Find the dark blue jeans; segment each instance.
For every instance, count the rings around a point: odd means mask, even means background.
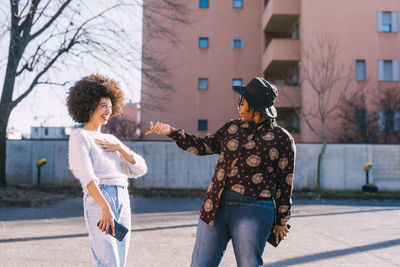
[[[243,196],[235,192],[225,189],[221,196],[220,205],[212,228],[201,220],[199,220],[197,228],[196,240],[192,256],[191,267],[209,267],[218,266],[226,249],[227,244],[232,238],[232,243],[238,267],[252,266],[263,266],[262,256],[269,233],[273,224],[274,214],[274,206],[272,200],[259,200],[255,197]]]

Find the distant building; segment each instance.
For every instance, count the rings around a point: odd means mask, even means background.
[[[31,139],[68,139],[72,129],[71,127],[50,127],[42,126],[36,127],[38,126],[32,126],[31,129]]]
[[[6,135],[6,139],[11,140],[20,140],[24,137],[22,137],[22,133],[20,131],[12,129],[8,129]]]
[[[173,97],[164,103],[163,110],[150,109],[153,99],[144,97],[154,91],[146,77],[142,75],[142,107],[141,130],[145,132],[149,129],[149,121],[161,121],[186,130],[185,132],[201,136],[215,131],[229,119],[239,117],[236,103],[238,96],[232,89],[232,85],[246,84],[255,76],[262,76],[278,86],[279,95],[275,104],[278,112],[278,123],[290,131],[297,142],[320,142],[321,138],[308,127],[308,122],[298,116],[296,110],[301,110],[305,107],[317,107],[320,103],[311,85],[305,81],[306,75],[313,75],[319,71],[312,68],[307,74],[304,66],[308,59],[317,59],[318,55],[307,50],[314,46],[319,35],[335,37],[341,52],[335,59],[339,64],[346,63],[351,64],[353,77],[350,89],[355,91],[365,87],[367,97],[364,108],[348,114],[353,120],[352,131],[360,131],[367,121],[380,121],[376,131],[394,133],[400,133],[400,111],[396,108],[380,108],[378,118],[374,119],[376,104],[375,94],[387,88],[395,88],[400,95],[399,69],[400,53],[399,13],[400,9],[399,0],[357,0],[351,1],[335,0],[304,1],[306,0],[220,1],[197,0],[187,2],[193,11],[191,16],[193,23],[188,27],[184,25],[174,25],[179,42],[172,44],[168,41],[155,38],[146,30],[147,24],[143,25],[143,45],[164,52],[170,66],[174,66],[170,80],[175,89]],[[329,135],[328,142],[337,142],[338,113],[332,113],[332,119],[327,121],[326,130]],[[327,106],[340,97],[340,91],[334,91],[321,103]],[[309,123],[318,131],[322,126],[318,119],[310,119]],[[157,135],[149,135],[142,138],[148,140],[164,140],[168,138]],[[144,8],[144,14],[153,14]],[[144,4],[156,0],[144,0]],[[288,96],[294,101],[290,101],[284,95]],[[165,28],[170,24],[165,22]],[[160,21],[164,18],[157,17]]]

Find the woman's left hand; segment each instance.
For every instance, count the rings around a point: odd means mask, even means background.
[[[284,240],[285,236],[289,233],[289,228],[288,230],[287,226],[275,225],[273,231],[275,234],[276,239],[276,243],[279,243],[279,239]]]
[[[118,143],[110,143],[109,141],[105,140],[95,139],[95,143],[99,145],[104,151],[109,152],[113,152],[120,151],[121,149],[121,145]]]

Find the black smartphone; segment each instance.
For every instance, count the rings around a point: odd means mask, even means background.
[[[277,247],[279,244],[281,240],[280,236],[279,238],[279,242],[277,244],[276,240],[276,236],[275,233],[273,233],[272,229],[271,232],[267,240],[267,242],[271,244],[272,246]],[[287,223],[287,227],[289,230],[291,226],[288,224]]]
[[[128,233],[128,230],[124,225],[120,224],[114,220],[115,230],[115,236],[112,235],[112,227],[109,227],[109,229],[108,234],[109,234],[117,239],[117,240],[122,241],[127,233]],[[100,220],[97,224],[98,227],[100,223]]]

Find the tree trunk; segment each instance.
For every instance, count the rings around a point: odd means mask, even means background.
[[[325,116],[323,115],[321,116],[322,136],[322,140],[323,144],[320,152],[318,156],[317,171],[317,179],[316,184],[317,182],[316,189],[317,198],[320,198],[321,194],[321,169],[323,156],[326,150],[327,142],[326,127],[325,120]]]
[[[317,179],[316,184],[317,182],[316,189],[317,198],[320,198],[321,194],[321,169],[323,156],[326,150],[326,141],[324,141],[323,144],[322,148],[318,156],[317,173]]]
[[[1,105],[0,112],[0,164],[0,187],[4,187],[7,185],[6,180],[6,141],[7,143],[6,136],[6,131],[10,113],[8,112],[6,108],[4,108],[4,105]]]

